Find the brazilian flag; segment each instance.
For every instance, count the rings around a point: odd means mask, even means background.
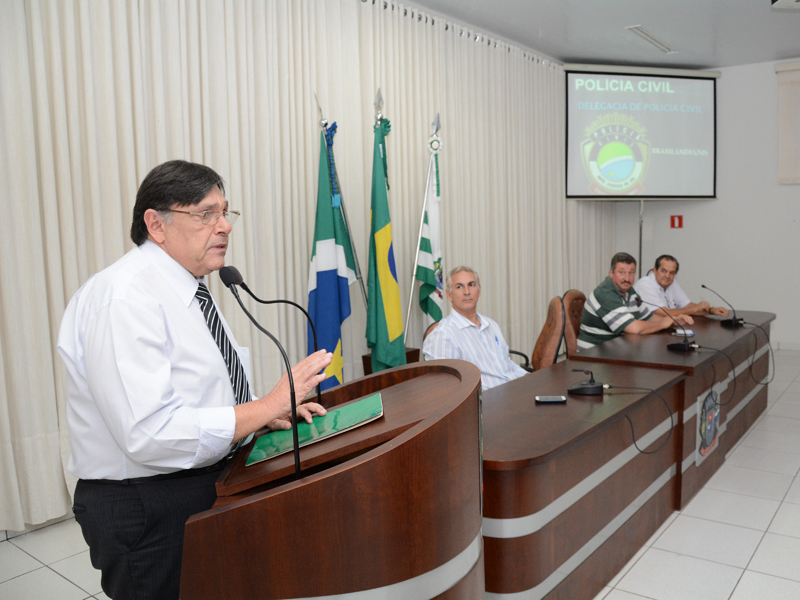
[[[390,132],[390,122],[384,118],[375,127],[371,200],[371,228],[369,254],[367,327],[366,332],[367,343],[371,351],[372,371],[376,372],[388,368],[406,364],[400,294],[393,249],[391,223],[388,203],[385,136]]]

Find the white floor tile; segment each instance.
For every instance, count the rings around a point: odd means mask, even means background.
[[[764,534],[761,531],[680,515],[669,528],[655,543],[652,547],[659,549],[744,569],[748,564]]]
[[[659,528],[649,539],[642,548],[646,548],[652,546],[655,541],[665,532],[674,521],[681,513],[678,511],[674,511]]]
[[[800,539],[791,537],[766,533],[751,562],[748,566],[748,570],[793,580],[800,581],[800,543]]]
[[[800,393],[800,382],[795,381],[795,382],[790,383],[786,389],[786,391],[792,392],[795,393]]]
[[[781,501],[784,497],[793,480],[791,476],[741,468],[724,464],[705,486],[709,489],[713,489]]]
[[[659,600],[727,600],[732,592],[742,573],[741,569],[700,559],[651,548],[645,554],[619,583],[616,589]],[[699,589],[703,591],[702,595],[698,595]]]
[[[784,499],[784,502],[790,502],[796,504],[800,504],[800,477],[796,477],[791,486]]]
[[[10,542],[47,565],[87,550],[88,547],[83,538],[79,525],[73,519],[11,539]]]
[[[101,581],[101,572],[92,567],[88,550],[79,554],[51,564],[50,567],[65,578],[90,594],[96,594],[102,592]]]
[[[788,381],[794,381],[800,373],[800,366],[793,362],[780,362],[776,361],[775,374],[773,381],[781,380]]]
[[[681,514],[686,516],[699,518],[753,529],[764,532],[769,526],[781,503],[776,500],[767,499],[704,488],[694,498]]]
[[[36,560],[9,542],[5,541],[0,542],[0,582],[3,582],[26,573],[42,567],[42,563]]]
[[[800,455],[800,437],[794,434],[771,432],[766,432],[762,430],[751,430],[745,438],[742,445],[796,454]],[[774,409],[784,406],[779,402],[770,409],[769,416],[785,417],[785,414],[773,414]]]
[[[796,419],[766,415],[759,420],[753,429],[754,430],[781,433],[785,433],[797,435],[800,434],[800,420]]]
[[[726,458],[726,464],[733,466],[795,476],[800,468],[800,454],[782,452],[749,446],[745,442]]]
[[[780,401],[790,404],[795,404],[800,405],[800,393],[786,391],[780,396]]]
[[[777,380],[773,380],[773,381],[769,383],[769,391],[775,391],[781,393],[787,390],[792,384],[792,382],[786,381]]]
[[[785,394],[769,409],[769,415],[772,416],[790,418],[800,420],[800,404],[784,402]]]
[[[800,504],[795,504],[784,502],[777,512],[768,530],[770,533],[800,538]]]
[[[609,581],[608,585],[613,588],[636,563],[644,554],[647,550],[648,546],[640,548],[637,552],[619,572]]]
[[[768,409],[777,401],[778,401],[781,396],[786,392],[781,390],[777,390],[773,388],[772,384],[770,384],[767,396],[768,403],[767,408]]]
[[[605,600],[649,600],[652,596],[643,596],[626,592],[622,590],[618,589],[613,589],[606,597],[605,595]]]
[[[597,596],[595,596],[594,600],[604,600],[608,594],[613,588],[607,586],[600,592],[599,592]]]
[[[793,581],[750,571],[745,571],[730,600],[797,600],[800,596],[800,582]]]
[[[0,584],[0,598],[18,600],[83,600],[87,598],[88,594],[47,567],[43,567],[39,569],[25,574]]]

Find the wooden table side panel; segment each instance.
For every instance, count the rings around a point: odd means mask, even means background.
[[[758,385],[747,369],[736,377],[735,382],[729,382],[727,387],[720,395],[720,426],[727,421],[729,415]],[[685,397],[683,401],[684,410],[696,405],[698,397],[708,392],[715,380],[718,384],[730,371],[730,363],[725,359],[714,363],[717,373],[717,378],[713,377],[713,369],[706,370],[687,379]],[[685,436],[684,434],[683,457],[687,458],[694,453],[696,445],[697,414],[684,421]],[[764,379],[768,371],[768,356],[764,355],[754,363],[753,376],[760,380]]]
[[[493,470],[484,466],[484,516],[491,518],[518,518],[540,511],[615,458],[618,454],[631,445],[630,425],[623,415],[628,414],[631,418],[638,437],[648,432],[668,418],[667,409],[661,399],[651,394],[608,421],[594,433],[573,446],[553,455],[549,460],[518,470]],[[678,438],[678,411],[682,398],[680,392],[682,388],[678,385],[662,393],[673,414],[673,444]],[[603,402],[594,398],[585,400],[569,400],[577,402]],[[616,395],[633,393],[626,390],[614,390]],[[609,394],[607,402],[615,396]]]
[[[519,592],[533,588],[557,570],[639,497],[650,485],[674,465],[673,448],[669,445],[656,455],[645,455],[641,454],[565,511],[533,534],[515,538],[485,538],[487,591],[502,593]],[[677,492],[678,479],[675,474],[664,486],[674,499]],[[666,434],[653,443],[653,449],[666,440]]]
[[[574,571],[548,594],[544,596],[545,600],[570,600],[594,598],[603,588],[631,559],[673,512],[672,500],[670,496],[670,491],[666,485],[638,511],[598,549],[593,553]]]
[[[579,500],[537,531],[529,535],[515,538],[485,538],[487,592],[512,593],[531,589],[546,579],[624,510],[657,479],[675,465],[678,452],[677,419],[672,432],[664,434],[643,450],[652,451],[666,443],[660,451],[653,455],[638,454]],[[615,456],[633,445],[628,421],[623,417],[570,452],[555,458],[552,465],[539,465],[518,471],[516,481],[512,476],[514,472],[497,472],[506,482],[506,493],[515,498],[526,498],[526,488],[550,490],[566,471],[580,467],[593,456],[585,448],[594,448],[598,442],[613,450]],[[647,432],[667,418],[666,408],[660,399],[652,395],[648,399],[631,407],[628,412],[638,432]],[[673,499],[673,507],[678,493],[678,478],[674,475],[665,486]],[[677,385],[664,398],[675,409],[679,401]],[[518,517],[523,511],[515,506],[513,512]],[[525,515],[536,513],[527,506]],[[596,471],[605,463],[594,463]],[[583,479],[570,479],[574,485]],[[491,489],[487,482],[485,492]]]

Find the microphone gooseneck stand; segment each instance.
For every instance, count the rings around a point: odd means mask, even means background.
[[[220,276],[223,282],[231,291],[242,309],[257,329],[266,335],[276,344],[282,355],[286,367],[290,390],[291,417],[292,429],[294,462],[295,464],[295,476],[298,480],[301,476],[297,420],[296,397],[291,365],[284,349],[278,340],[269,332],[260,325],[246,308],[243,303],[236,288],[235,280],[230,271],[225,271],[226,267],[220,270]]]
[[[680,325],[674,317],[665,308],[644,300],[639,296],[637,294],[637,298],[640,303],[644,303],[653,306],[657,309],[663,309],[663,313],[671,319],[684,334],[684,340],[681,342],[672,343],[667,345],[668,350],[683,352],[690,352],[696,350],[699,346],[695,343],[689,341],[685,326]],[[655,313],[659,311],[652,311]]]
[[[710,291],[721,299],[731,310],[733,314],[732,318],[722,320],[720,323],[722,327],[734,329],[740,327],[744,326],[744,319],[736,317],[736,312],[733,306],[729,303],[719,294],[710,288],[703,284],[701,284],[701,287]]]
[[[232,284],[241,286],[256,302],[267,305],[279,303],[291,305],[303,312],[306,317],[312,333],[314,348],[315,352],[319,350],[318,345],[316,330],[312,320],[308,312],[300,305],[290,300],[278,299],[269,301],[260,299],[252,292],[244,281],[243,277],[237,268],[232,266],[225,266],[220,271],[221,276],[223,270],[228,270],[233,277]],[[321,384],[316,385],[317,397],[317,402],[321,404]]]

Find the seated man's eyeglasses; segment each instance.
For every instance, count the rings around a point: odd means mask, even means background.
[[[241,214],[239,211],[228,210],[224,211],[210,210],[199,212],[193,212],[174,209],[166,209],[167,212],[181,213],[200,217],[202,224],[207,225],[212,224],[216,224],[223,215],[231,226],[236,222]]]

